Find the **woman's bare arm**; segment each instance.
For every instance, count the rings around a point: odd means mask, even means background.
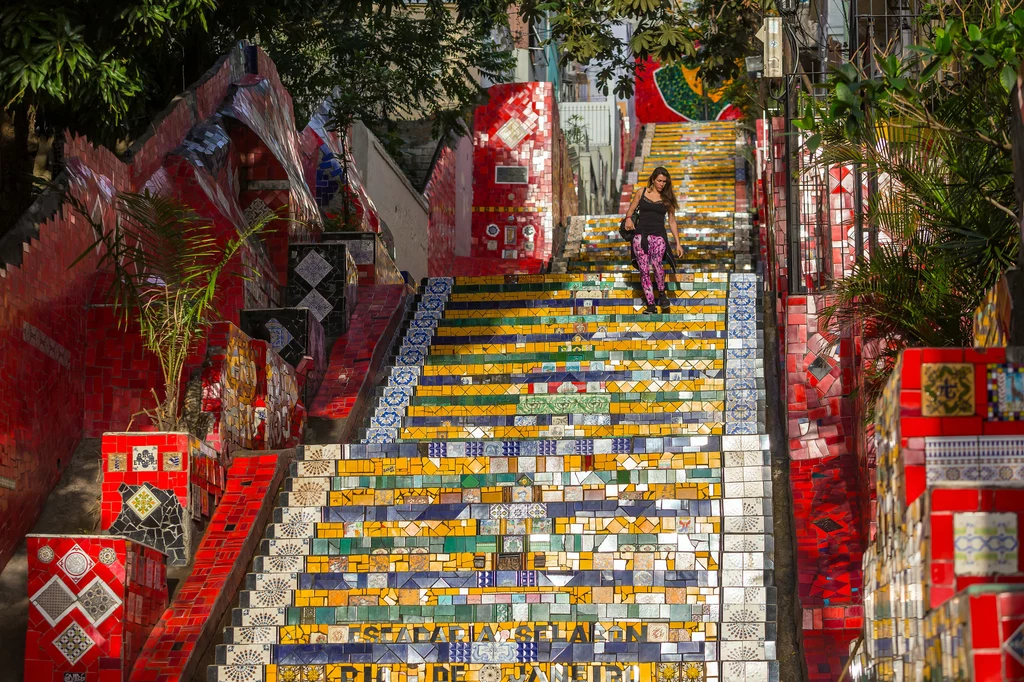
[[[631,230],[635,229],[635,225],[633,223],[632,216],[638,205],[644,190],[641,190],[635,193],[626,213],[626,220],[625,224],[627,230]]]
[[[668,222],[676,247],[675,252],[678,256],[682,254],[682,247],[679,236],[678,231],[677,219],[674,211],[670,209]]]

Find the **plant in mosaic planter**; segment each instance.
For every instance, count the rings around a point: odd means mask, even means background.
[[[218,284],[239,251],[249,239],[260,233],[275,216],[271,211],[226,241],[218,238],[216,226],[174,199],[147,194],[119,195],[116,225],[110,229],[92,219],[85,207],[75,203],[76,210],[91,224],[98,238],[76,263],[97,248],[101,251],[100,267],[109,269],[113,276],[110,294],[124,324],[137,323],[145,348],[157,356],[161,366],[164,392],[162,397],[154,390],[155,408],[142,411],[159,431],[179,431],[187,425],[180,404],[180,381],[185,362],[215,317],[214,302]]]

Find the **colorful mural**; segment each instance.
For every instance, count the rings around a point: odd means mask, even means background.
[[[723,100],[724,90],[720,88],[704,94],[704,88],[694,69],[689,69],[680,64],[664,65],[652,60],[645,60],[638,69],[635,94],[636,112],[640,124],[695,121],[700,120],[735,120],[741,117],[739,109],[730,103]]]

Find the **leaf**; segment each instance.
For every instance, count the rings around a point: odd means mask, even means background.
[[[970,24],[968,27],[968,35],[971,41],[976,42],[980,42],[982,38],[982,33],[980,28],[975,24]]]
[[[851,107],[856,106],[857,100],[853,92],[847,84],[840,82],[835,85],[835,93],[838,100]]]
[[[997,64],[997,60],[990,53],[986,52],[982,52],[975,55],[976,59],[980,62],[985,66],[989,68],[994,68]]]
[[[1010,92],[1015,84],[1017,79],[1015,70],[1009,65],[1005,65],[1001,71],[999,76],[1001,85],[1006,92]]]
[[[817,151],[822,141],[822,136],[819,132],[806,139],[805,144],[809,152],[813,154]]]

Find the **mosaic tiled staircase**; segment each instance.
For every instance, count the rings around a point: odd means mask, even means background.
[[[704,247],[709,269],[670,275],[671,314],[642,315],[633,275],[623,263],[588,261],[583,251],[568,260],[568,274],[427,280],[362,443],[302,447],[218,655],[210,680],[316,682],[645,682],[777,680],[770,472],[763,413],[763,385],[756,274],[736,272],[735,237]]]

